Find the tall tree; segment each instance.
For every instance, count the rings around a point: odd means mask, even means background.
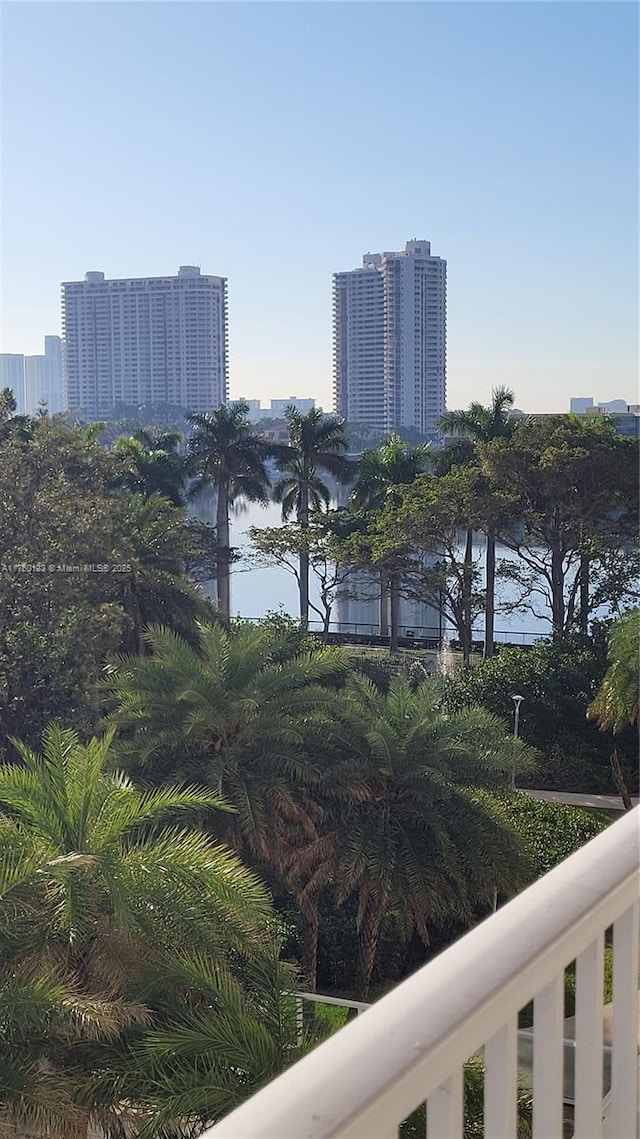
[[[340,544],[335,535],[335,518],[342,515],[343,511],[333,511],[326,515],[312,517],[304,530],[296,521],[285,526],[260,528],[252,527],[249,532],[252,545],[252,550],[248,557],[250,564],[261,566],[278,566],[294,577],[299,591],[300,585],[300,555],[303,551],[307,555],[309,568],[317,587],[318,604],[309,599],[309,608],[321,620],[323,640],[328,643],[332,611],[340,589],[347,584],[352,573],[350,566],[342,563]]]
[[[184,502],[184,488],[186,477],[185,463],[179,451],[183,436],[177,431],[160,432],[149,429],[140,429],[131,436],[122,436],[115,441],[113,451],[123,469],[119,478],[120,484],[132,492],[148,496],[158,492],[166,497],[174,506],[181,506]]]
[[[49,720],[63,718],[85,736],[95,732],[100,714],[96,686],[106,655],[119,649],[136,649],[143,626],[150,620],[158,620],[188,635],[196,615],[212,619],[213,610],[202,591],[196,591],[186,572],[205,573],[205,562],[215,559],[215,551],[206,548],[199,525],[186,523],[186,512],[158,494],[143,498],[116,486],[117,460],[91,433],[45,416],[19,423],[15,416],[8,419],[6,436],[0,442],[0,709],[0,748],[11,734],[35,744]]]
[[[549,611],[554,640],[561,641],[578,623],[583,627],[594,606],[608,603],[618,610],[637,592],[638,494],[638,441],[619,436],[611,422],[598,418],[559,415],[531,418],[519,427],[516,447],[506,438],[479,445],[482,472],[511,502],[499,527],[499,539],[518,555],[518,562],[510,565],[510,576],[522,589],[521,606],[535,611],[535,598],[542,598]],[[582,614],[576,622],[577,600],[583,591]],[[592,589],[592,576],[603,577],[598,590]],[[624,567],[622,581],[615,565]]]
[[[475,458],[475,444],[491,442],[496,439],[511,439],[518,422],[508,415],[515,401],[514,392],[504,386],[493,388],[491,405],[486,407],[474,400],[467,410],[450,411],[440,419],[439,427],[443,433],[463,437],[472,443],[472,447],[464,457],[461,452],[459,456],[468,462]],[[496,540],[496,530],[493,518],[488,518],[486,524],[485,612],[484,658],[493,656],[494,648],[495,608]],[[469,544],[469,528],[466,535]]]
[[[110,599],[118,601],[129,620],[129,630],[123,639],[122,650],[137,653],[144,651],[143,632],[147,625],[154,622],[176,630],[192,641],[196,635],[195,619],[211,619],[213,609],[205,595],[186,575],[187,560],[196,550],[200,536],[200,527],[188,524],[185,510],[171,505],[165,496],[157,492],[146,498],[136,493],[115,504],[115,524],[120,534],[119,549],[119,563],[105,579],[105,588]]]
[[[411,483],[428,469],[431,457],[429,443],[411,446],[404,442],[397,433],[392,433],[378,448],[365,451],[358,460],[356,478],[350,499],[351,505],[358,510],[377,511],[382,509],[394,488]],[[381,562],[379,567],[380,609],[379,624],[380,636],[386,636],[390,632],[390,650],[396,652],[398,645],[399,608],[399,574],[387,563]]]
[[[454,591],[454,607],[460,614],[459,620],[454,617],[454,623],[458,630],[465,660],[468,665],[470,657],[474,611],[473,599],[475,572],[474,559],[474,522],[469,512],[457,514],[456,523],[458,530],[464,524],[464,550],[461,575],[454,571],[454,576],[460,580],[461,588]],[[456,469],[463,468],[466,473],[472,468],[474,457],[474,445],[469,439],[461,438],[447,444],[434,458],[434,474],[440,478],[448,476],[451,483],[455,477]],[[450,542],[444,542],[442,552],[452,567],[456,567],[458,559],[455,551]]]
[[[187,470],[195,477],[189,493],[192,498],[210,486],[216,491],[216,522],[218,546],[218,560],[216,576],[218,608],[223,619],[228,622],[230,618],[230,565],[232,552],[230,546],[230,509],[234,503],[243,500],[267,504],[270,484],[266,463],[270,453],[269,445],[252,430],[248,417],[248,406],[244,400],[230,405],[223,405],[214,412],[194,414],[188,417],[194,431],[188,443]]]
[[[473,492],[474,479],[470,468],[455,466],[446,474],[436,477],[420,476],[410,485],[396,487],[383,509],[374,516],[370,536],[374,561],[391,560],[403,580],[403,593],[421,602],[427,601],[450,619],[457,630],[465,668],[470,664],[473,622],[482,607],[476,586],[477,571],[473,559],[472,528],[468,523],[476,508]],[[467,537],[461,559],[459,541],[460,526],[467,522]]]
[[[304,415],[292,406],[285,411],[290,443],[278,452],[278,465],[282,476],[274,487],[273,498],[282,505],[282,515],[285,522],[294,514],[302,531],[308,529],[311,515],[329,506],[331,494],[322,475],[330,475],[339,483],[346,483],[351,473],[351,464],[345,455],[347,444],[344,423],[336,417],[326,416],[318,409],[313,409]],[[303,543],[300,552],[299,590],[300,602],[300,620],[303,627],[308,626],[309,604],[309,554]]]
[[[602,730],[609,730],[615,736],[626,727],[636,725],[640,730],[639,688],[640,607],[626,613],[613,624],[609,637],[608,668],[597,694],[587,711],[588,716],[598,721]],[[614,745],[611,757],[612,773],[626,809],[631,809],[632,805],[630,794],[624,780],[617,749]]]

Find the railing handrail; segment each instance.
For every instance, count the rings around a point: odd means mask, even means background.
[[[366,1010],[372,1007],[372,1003],[357,1001],[346,998],[333,997],[326,995],[301,991],[290,993],[296,998],[312,1002],[348,1008],[354,1008],[360,1011]]]
[[[345,998],[338,998],[327,995],[300,991],[289,994],[300,1000],[347,1008],[355,1008],[362,1012],[372,1008],[374,1002],[360,1002]],[[534,1040],[534,1030],[532,1026],[525,1028],[518,1028],[517,1035],[519,1039]],[[575,1037],[563,1037],[562,1043],[565,1048],[575,1048],[576,1042]],[[603,1043],[602,1054],[609,1054],[613,1051],[611,1045]]]
[[[207,1139],[311,1139],[360,1139],[364,1136],[395,1134],[399,1095],[408,1115],[558,974],[558,967],[567,965],[638,898],[640,882],[640,806],[616,822],[492,915],[320,1046],[205,1133]]]

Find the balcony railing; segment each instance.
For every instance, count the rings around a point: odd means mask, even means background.
[[[638,900],[640,893],[640,808],[636,808],[449,948],[204,1134],[212,1139],[397,1139],[399,1126],[420,1105],[426,1103],[427,1139],[463,1139],[463,1063],[483,1050],[485,1069],[484,1133],[487,1139],[517,1139],[518,1012],[533,999],[533,1139],[563,1139],[564,1061],[564,969],[576,959],[576,1007],[573,1086],[575,1139],[637,1139],[638,1127]],[[610,939],[613,946],[613,1017],[609,1092],[603,1084],[603,948]]]

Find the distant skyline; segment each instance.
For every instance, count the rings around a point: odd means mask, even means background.
[[[176,274],[179,265],[192,264],[229,280],[230,394],[264,401],[293,392],[331,408],[331,274],[357,266],[364,250],[400,249],[409,238],[425,238],[448,263],[448,406],[489,399],[492,385],[507,383],[525,410],[567,410],[571,395],[637,401],[638,177],[638,7],[633,2],[467,2],[243,3],[28,3],[8,1],[2,8],[2,115],[1,352],[38,353],[44,335],[60,333],[60,284],[100,269],[110,278]]]

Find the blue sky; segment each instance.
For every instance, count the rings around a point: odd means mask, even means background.
[[[525,410],[565,410],[570,394],[637,399],[638,9],[633,3],[447,2],[148,3],[4,3],[3,8],[3,70],[2,351],[40,352],[43,334],[59,331],[59,284],[97,268],[114,277],[173,273],[186,262],[229,278],[232,394],[260,398],[313,395],[329,408],[331,385],[331,273],[360,265],[363,252],[399,248],[411,237],[426,238],[449,265],[449,407],[489,397],[492,384],[508,382]]]

